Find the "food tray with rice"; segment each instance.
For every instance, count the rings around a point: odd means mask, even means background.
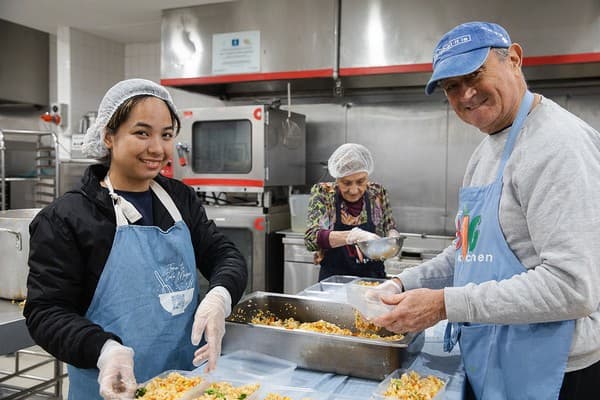
[[[202,393],[209,383],[206,379],[202,377],[195,371],[190,371],[168,370],[145,382],[140,384],[135,394],[135,398],[145,400],[192,400]]]
[[[400,368],[402,362],[414,358],[423,346],[424,338],[420,332],[400,336],[384,330],[374,331],[375,327],[370,324],[359,325],[367,330],[361,333],[356,327],[357,315],[351,305],[293,295],[264,292],[255,292],[246,296],[233,310],[226,324],[226,332],[223,342],[223,353],[250,348],[256,351],[296,363],[298,367],[359,377],[380,380],[394,370]]]
[[[375,400],[438,400],[442,399],[446,387],[449,380],[448,376],[443,374],[438,371],[433,372],[428,369],[416,366],[406,369],[399,369],[394,371],[379,384],[372,397]]]
[[[195,396],[192,400],[259,400],[259,390],[262,385],[258,382],[249,382],[245,380],[240,380],[230,379],[228,380],[216,380],[212,381],[206,386],[200,394]]]

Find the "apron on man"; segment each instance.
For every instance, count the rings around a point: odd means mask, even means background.
[[[384,262],[369,260],[363,263],[357,260],[357,256],[350,253],[350,249],[354,250],[354,245],[347,245],[335,248],[327,249],[323,259],[320,264],[319,281],[334,275],[348,275],[373,278],[385,278]],[[370,201],[366,191],[363,196],[367,218],[366,222],[357,226],[343,224],[341,216],[341,197],[338,190],[336,189],[335,197],[336,219],[334,226],[334,231],[347,231],[357,227],[369,232],[375,233],[375,226],[372,220]]]
[[[574,320],[558,322],[504,325],[467,323],[448,323],[446,331],[444,347],[446,351],[451,351],[454,345],[459,342],[466,373],[476,398],[485,400],[558,399],[574,330]],[[459,235],[455,259],[454,286],[460,287],[470,283],[478,284],[492,280],[499,281],[527,271],[508,245],[504,237],[499,220],[499,209],[502,190],[504,169],[525,119],[533,103],[533,94],[527,90],[523,98],[516,118],[509,132],[496,179],[492,184],[486,186],[461,188],[459,196],[459,210],[457,216],[457,232],[468,230],[468,235]]]
[[[118,335],[126,346],[134,348],[134,371],[137,382],[141,383],[166,370],[173,369],[190,370],[194,368],[192,361],[195,348],[191,343],[190,335],[198,299],[197,273],[190,232],[173,201],[166,191],[153,180],[150,187],[176,223],[166,231],[154,226],[128,225],[127,215],[132,223],[131,214],[138,213],[129,202],[114,193],[110,180],[106,177],[104,181],[114,201],[117,224],[116,232],[112,247],[86,316],[91,321],[101,326],[104,330]],[[98,369],[84,369],[68,366],[69,382],[69,400],[86,400],[99,399]]]

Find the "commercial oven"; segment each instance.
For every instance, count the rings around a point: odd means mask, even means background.
[[[258,193],[265,192],[266,187],[297,185],[305,185],[305,165],[306,149],[305,116],[266,105],[245,105],[239,106],[200,108],[188,108],[180,111],[181,123],[181,130],[175,143],[178,159],[173,166],[173,176],[201,192],[227,192]]]
[[[268,209],[252,206],[234,206],[206,205],[205,208],[208,218],[213,220],[217,226],[236,246],[242,253],[247,263],[248,269],[248,282],[246,293],[260,290],[274,292],[283,292],[283,246],[281,242],[281,236],[275,232],[289,227],[290,223],[289,207],[287,205],[273,206]],[[201,276],[200,284],[205,294],[208,282]]]

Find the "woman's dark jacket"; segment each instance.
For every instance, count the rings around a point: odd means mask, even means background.
[[[81,368],[95,368],[101,348],[106,340],[111,338],[120,342],[120,338],[88,320],[84,316],[90,304],[111,249],[116,229],[115,212],[107,190],[99,185],[108,169],[101,165],[93,165],[85,171],[80,189],[69,192],[39,212],[30,225],[30,246],[28,292],[24,313],[29,333],[36,343],[60,360]],[[233,304],[237,303],[242,295],[247,281],[247,268],[244,258],[231,241],[218,231],[213,221],[209,221],[200,200],[193,189],[176,180],[159,175],[155,180],[163,187],[172,198],[191,233],[197,268],[210,281],[210,287],[224,286],[231,295]],[[153,212],[154,224],[165,231],[175,223],[160,201],[153,195]]]

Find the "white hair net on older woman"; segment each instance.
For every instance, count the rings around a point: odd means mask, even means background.
[[[348,143],[340,146],[333,152],[328,161],[328,169],[331,176],[337,179],[360,172],[367,172],[367,174],[372,174],[374,167],[374,162],[370,151],[362,145],[353,143]]]
[[[171,96],[164,87],[146,79],[127,79],[119,82],[109,89],[104,96],[99,106],[96,120],[88,129],[85,135],[82,147],[82,151],[85,156],[92,158],[101,158],[106,157],[109,153],[104,143],[105,134],[106,134],[105,128],[113,115],[120,105],[130,98],[141,95],[153,96],[164,100],[174,113],[176,113],[176,109]]]

